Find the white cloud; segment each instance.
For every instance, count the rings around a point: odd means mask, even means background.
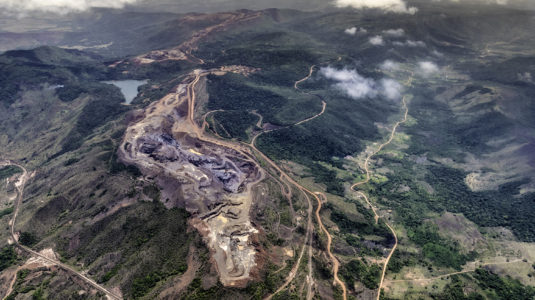
[[[440,52],[435,49],[435,50],[432,51],[432,54],[437,57],[443,57],[444,55],[444,54]]]
[[[414,14],[419,10],[415,7],[408,7],[406,3],[402,0],[335,0],[334,2],[335,6],[340,7],[352,7],[357,9],[374,8],[381,9],[388,12],[401,13]]]
[[[384,45],[384,41],[382,37],[383,36],[377,35],[370,38],[369,41],[372,45],[380,46]]]
[[[361,34],[365,34],[367,33],[367,29],[363,28],[361,28],[353,27],[345,29],[345,33],[350,35],[354,35],[358,33]]]
[[[346,68],[340,70],[330,67],[324,67],[320,69],[320,74],[329,79],[336,81],[334,86],[345,93],[350,97],[356,99],[367,97],[373,98],[381,95],[389,99],[395,100],[401,97],[402,86],[394,80],[390,79],[382,79],[378,82],[371,78],[367,78],[362,76],[355,70],[346,69]]]
[[[519,73],[517,74],[518,80],[528,82],[533,82],[532,74],[530,72],[527,72],[523,73]]]
[[[123,8],[125,5],[138,3],[139,0],[0,0],[0,8],[6,12],[17,13],[23,14],[29,12],[50,12],[62,14],[72,12],[81,12],[93,7]]]
[[[406,42],[407,46],[412,47],[424,47],[427,45],[422,41],[417,41],[407,40]]]
[[[429,61],[422,61],[418,63],[418,68],[419,72],[423,75],[430,75],[439,71],[439,67],[434,63]]]
[[[353,98],[373,97],[377,97],[376,82],[372,79],[363,77],[355,70],[350,70],[346,69],[338,70],[334,68],[330,67],[321,68],[320,73],[327,78],[336,81],[335,87],[345,92],[349,96]]]
[[[422,41],[418,41],[408,40],[404,42],[396,41],[393,42],[393,45],[398,46],[418,47],[426,47],[426,44]]]
[[[394,100],[397,99],[401,98],[401,94],[402,86],[396,81],[392,79],[381,79],[380,84],[381,82],[382,91],[383,95],[390,99]]]
[[[400,64],[394,61],[390,60],[385,60],[380,66],[381,69],[384,70],[391,71],[395,71],[400,69]]]
[[[345,29],[344,33],[345,32],[347,34],[351,35],[355,35],[357,31],[357,28],[356,27],[353,27]]]
[[[386,35],[396,37],[401,37],[405,35],[405,31],[401,28],[397,28],[399,29],[395,29],[383,30],[383,33]]]

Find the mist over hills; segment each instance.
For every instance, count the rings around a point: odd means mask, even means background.
[[[256,4],[248,1],[246,5],[240,1],[229,3],[225,1],[201,4],[197,1],[180,3],[172,2],[163,2],[139,3],[121,10],[105,8],[93,8],[86,12],[73,12],[65,15],[48,12],[43,12],[29,16],[6,16],[3,20],[3,28],[0,32],[1,50],[26,49],[42,45],[52,45],[96,52],[104,55],[117,56],[131,55],[153,49],[169,47],[184,37],[180,34],[182,27],[173,27],[185,13],[202,12],[228,11],[245,8],[252,9],[261,9],[273,7],[289,8],[320,13],[324,9],[338,13],[374,16],[385,18],[422,20],[431,16],[439,15],[442,19],[450,12],[456,15],[461,11],[466,15],[481,16],[486,15],[487,18],[496,18],[496,22],[501,22],[500,17],[517,13],[525,14],[528,12],[517,11],[518,5],[482,4],[476,1],[453,2],[447,1],[431,2],[423,0],[408,3],[418,8],[420,12],[416,15],[404,16],[382,10],[380,5],[373,9],[360,10],[349,7],[336,8],[333,3],[326,3],[322,1],[307,4],[291,1],[284,4],[275,2],[271,3],[260,2]],[[176,35],[157,36],[167,25],[169,32],[176,30]],[[444,24],[444,27],[437,30],[454,30],[455,24]],[[486,28],[473,28],[486,33]],[[191,28],[184,28],[186,33]],[[465,28],[457,28],[462,32]]]

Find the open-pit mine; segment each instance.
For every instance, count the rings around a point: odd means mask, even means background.
[[[206,136],[195,119],[195,108],[197,83],[201,82],[209,74],[221,75],[230,72],[247,75],[255,70],[239,66],[230,66],[225,68],[209,70],[196,70],[190,74],[169,94],[140,111],[135,112],[119,151],[119,156],[124,163],[137,166],[148,180],[154,181],[160,186],[162,194],[161,200],[167,207],[182,206],[192,215],[190,223],[199,231],[211,252],[211,259],[217,268],[222,284],[226,286],[244,286],[254,272],[258,250],[255,245],[257,230],[250,221],[250,212],[253,196],[253,186],[259,183],[264,177],[264,173],[245,148],[236,143],[220,140]]]

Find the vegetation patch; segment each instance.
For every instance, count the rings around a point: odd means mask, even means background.
[[[13,247],[14,246],[4,246],[4,247],[0,249],[0,272],[9,267],[17,262],[18,258],[18,257]]]
[[[465,89],[454,96],[453,99],[459,99],[461,98],[477,91],[480,94],[487,94],[492,93],[492,90],[488,88],[486,88],[480,85],[476,85],[470,84]]]
[[[97,56],[88,54],[75,50],[69,50],[46,46],[30,50],[20,50],[8,51],[0,56],[0,101],[7,106],[15,102],[23,88],[28,87],[37,87],[47,83],[50,85],[67,85],[94,78],[105,78],[105,68],[96,60]],[[65,99],[69,99],[70,96],[66,96]]]
[[[34,245],[39,241],[36,235],[30,232],[21,232],[19,239],[19,243],[25,246],[30,247]]]
[[[432,261],[436,265],[442,267],[451,267],[457,270],[461,270],[463,265],[468,261],[474,260],[477,255],[474,251],[466,255],[460,253],[460,248],[457,242],[449,240],[439,236],[437,227],[433,224],[426,223],[409,231],[408,235],[410,239],[422,248],[422,253],[424,257]]]
[[[517,280],[507,277],[501,277],[487,270],[481,268],[476,270],[474,278],[475,277],[479,285],[487,294],[490,299],[533,299],[535,296],[535,288],[530,286],[524,286]]]
[[[2,217],[10,214],[13,213],[14,209],[14,207],[12,206],[7,208],[6,208],[2,210],[0,210],[0,218]]]
[[[263,121],[279,125],[283,125],[275,116],[278,110],[282,108],[286,101],[283,97],[272,92],[266,89],[251,87],[243,83],[242,77],[234,74],[228,74],[221,76],[209,75],[208,91],[210,96],[207,106],[208,110],[215,110],[220,109],[228,111],[232,111],[255,110],[264,117]],[[238,115],[229,115],[235,119]],[[235,126],[229,126],[230,130]]]
[[[344,192],[345,190],[343,185],[343,181],[337,177],[337,172],[329,169],[325,167],[318,163],[315,163],[310,166],[309,171],[314,177],[316,183],[322,183],[326,185],[326,191],[329,193],[340,196],[344,197]]]
[[[535,212],[532,208],[535,200],[535,193],[518,196],[520,186],[525,183],[523,181],[504,184],[496,191],[472,192],[463,181],[466,176],[465,172],[453,168],[434,166],[430,166],[426,181],[430,183],[437,192],[435,201],[433,201],[435,211],[443,208],[449,211],[454,212],[462,213],[469,219],[481,226],[489,227],[500,226],[511,228],[517,237],[522,241],[531,242],[535,241],[535,233],[532,229],[535,225]]]
[[[160,190],[157,185],[152,184],[151,185],[147,185],[143,187],[143,193],[154,201],[160,201]]]
[[[340,274],[348,284],[351,289],[354,285],[353,283],[356,281],[362,282],[368,289],[377,289],[378,287],[381,273],[381,269],[379,265],[375,264],[369,265],[357,259],[352,259],[349,263],[344,265],[340,270]]]
[[[258,122],[258,116],[257,116],[246,111],[219,111],[214,113],[212,119],[215,130],[220,136],[227,138],[235,138],[241,141],[246,141],[249,139],[249,135],[248,131]]]
[[[379,224],[375,224],[373,214],[362,206],[356,205],[358,212],[358,214],[348,211],[343,211],[330,203],[327,203],[324,207],[331,211],[330,218],[338,227],[342,233],[349,234],[357,234],[361,236],[366,235],[375,235],[383,238],[380,242],[383,246],[388,247],[393,244],[394,239],[390,231],[383,222],[379,222]],[[360,238],[356,241],[354,237],[346,237],[350,244],[359,245]]]
[[[56,89],[56,94],[61,101],[66,102],[70,102],[74,100],[79,97],[82,93],[86,93],[87,89],[79,85],[68,85]]]
[[[22,173],[22,171],[19,167],[15,166],[5,166],[7,167],[0,168],[0,180],[3,180],[12,176],[19,173]]]
[[[68,259],[75,258],[89,264],[110,253],[119,253],[121,258],[113,269],[99,272],[98,276],[105,282],[113,278],[121,283],[122,290],[128,291],[128,297],[140,297],[148,293],[161,281],[184,272],[187,268],[187,254],[194,233],[187,232],[187,219],[190,215],[183,209],[166,209],[162,203],[158,201],[151,202],[139,202],[126,208],[121,209],[117,213],[83,229],[80,233],[80,243],[76,248],[69,247],[70,237],[59,237],[57,244],[63,257]]]
[[[184,297],[184,299],[190,300],[213,299],[219,299],[224,294],[224,290],[219,283],[215,286],[205,290],[202,286],[201,279],[197,277],[192,282],[188,287],[187,293]]]
[[[89,86],[91,96],[89,101],[84,107],[79,115],[74,127],[68,134],[62,142],[62,150],[51,157],[54,158],[67,152],[75,150],[79,148],[88,136],[92,133],[94,129],[115,118],[126,110],[125,106],[121,104],[125,98],[117,87],[106,84],[96,83]]]

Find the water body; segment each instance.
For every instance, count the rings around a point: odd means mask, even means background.
[[[119,87],[125,98],[127,104],[130,104],[137,95],[138,93],[138,87],[147,83],[147,80],[120,80],[116,81],[103,81],[103,83],[112,84],[118,87]]]

